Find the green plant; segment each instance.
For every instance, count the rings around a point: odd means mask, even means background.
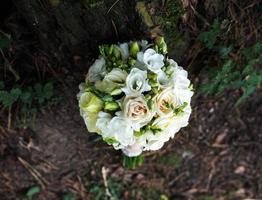
[[[123,185],[111,179],[109,179],[108,182],[108,189],[110,193],[110,196],[106,191],[106,189],[104,185],[99,184],[95,183],[91,184],[89,188],[89,192],[92,193],[93,197],[94,200],[120,200],[124,189]]]
[[[212,196],[206,195],[208,196],[202,196],[198,199],[201,200],[214,200],[214,197]]]
[[[157,162],[158,162],[165,165],[176,168],[179,168],[182,164],[182,157],[176,153],[175,152],[171,152],[173,153],[170,153],[167,155],[160,157]]]
[[[218,18],[216,18],[211,26],[209,31],[203,32],[199,34],[198,39],[201,40],[208,49],[212,49],[214,46],[221,32],[221,23],[220,23]]]
[[[200,87],[200,92],[208,94],[218,94],[225,90],[229,88],[234,89],[242,89],[243,93],[236,103],[238,105],[248,98],[256,89],[262,82],[262,70],[258,68],[262,63],[262,43],[257,43],[253,46],[247,47],[240,49],[234,48],[233,44],[228,45],[224,44],[225,42],[217,40],[222,33],[220,24],[218,19],[215,20],[209,31],[201,33],[198,37],[208,49],[214,52],[216,56],[216,59],[213,57],[207,61],[205,68],[209,75],[209,81]],[[234,56],[230,56],[231,52]],[[217,66],[217,68],[211,67],[213,66]],[[236,52],[235,54],[234,49]]]
[[[163,194],[162,194],[157,190],[153,188],[132,187],[130,187],[130,185],[123,184],[112,179],[108,179],[108,187],[110,194],[109,196],[107,192],[106,193],[106,189],[104,185],[100,183],[96,182],[92,182],[88,187],[89,191],[92,195],[91,199],[96,200],[121,200],[123,199],[123,195],[125,191],[128,191],[128,199],[132,200],[139,199],[161,200],[168,200],[168,199],[167,195]]]
[[[35,113],[46,106],[51,104],[57,101],[58,99],[53,97],[53,83],[51,82],[45,82],[47,83],[39,84],[41,83],[36,83],[33,87],[31,86],[25,87],[23,88],[18,86],[14,86],[10,90],[6,89],[5,90],[4,83],[0,84],[0,104],[2,104],[4,108],[6,108],[10,109],[16,104],[21,111],[22,115],[23,115],[22,119],[22,123],[24,127],[30,119],[31,120]]]
[[[9,47],[10,43],[11,43],[10,38],[11,37],[7,34],[0,31],[0,49],[2,50],[8,47]]]
[[[160,16],[159,19],[160,24],[167,34],[172,33],[176,30],[176,28],[177,24],[181,16],[184,12],[184,10],[180,1],[166,0]]]
[[[41,189],[39,186],[31,186],[33,187],[29,188],[26,194],[26,195],[29,200],[33,199],[33,197],[39,193],[40,193]]]
[[[63,196],[63,200],[74,200],[73,194],[70,192],[68,193]]]

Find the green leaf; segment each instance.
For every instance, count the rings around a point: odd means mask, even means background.
[[[16,100],[17,102],[17,100],[22,93],[20,89],[18,88],[13,88],[10,92],[2,90],[1,92],[0,90],[0,102],[5,106],[3,107],[8,107],[12,106],[12,105]]]
[[[160,197],[161,200],[168,200],[168,197],[164,194],[163,193]]]
[[[9,47],[10,43],[11,43],[10,40],[10,36],[9,36],[6,34],[0,33],[0,49],[3,49]]]
[[[26,196],[31,200],[33,197],[34,196],[40,192],[41,190],[39,186],[34,186],[32,187],[27,191]]]
[[[32,94],[32,93],[26,91],[24,92],[23,93],[20,98],[22,102],[22,103],[27,104],[31,104],[33,99]]]
[[[53,95],[53,83],[52,82],[48,82],[44,85],[43,90],[44,96],[46,99],[46,100],[50,99]]]
[[[220,23],[218,18],[216,18],[211,26],[210,30],[205,32],[200,33],[198,37],[199,40],[203,42],[208,49],[213,49],[214,46],[221,31],[220,27]]]
[[[72,193],[67,193],[67,194],[63,196],[63,200],[74,200],[74,198]]]
[[[117,143],[117,140],[115,138],[111,138],[107,137],[102,139],[104,140],[104,141],[111,145],[112,144]]]
[[[4,89],[5,86],[3,81],[0,81],[0,90]]]
[[[233,45],[229,45],[231,46],[225,47],[223,46],[218,48],[219,53],[220,55],[223,59],[227,59],[229,54],[233,49]]]

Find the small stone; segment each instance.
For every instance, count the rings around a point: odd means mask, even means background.
[[[234,173],[237,174],[243,174],[245,171],[245,167],[243,166],[239,166],[235,169]]]

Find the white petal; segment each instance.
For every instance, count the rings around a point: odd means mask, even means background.
[[[123,43],[119,45],[122,58],[123,59],[125,60],[128,59],[129,55],[129,48],[128,43]]]
[[[144,148],[140,145],[136,143],[135,144],[127,146],[126,148],[122,149],[123,153],[127,156],[130,157],[134,157],[138,156],[142,153],[143,149]]]

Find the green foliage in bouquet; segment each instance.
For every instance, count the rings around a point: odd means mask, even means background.
[[[141,165],[144,159],[142,155],[143,151],[158,150],[183,127],[187,126],[191,110],[190,103],[193,93],[187,71],[180,66],[172,59],[167,56],[168,50],[167,45],[161,36],[151,43],[145,40],[139,41],[132,41],[119,44],[103,45],[99,47],[100,54],[98,59],[90,66],[84,83],[79,84],[80,91],[77,96],[79,102],[80,114],[83,118],[88,131],[98,133],[106,143],[113,146],[117,150],[121,150],[126,155],[123,159],[123,165],[129,169],[133,169]]]
[[[242,89],[243,93],[236,103],[237,106],[249,97],[249,96],[253,94],[257,87],[261,85],[262,81],[262,72],[261,68],[262,60],[262,43],[257,43],[253,46],[245,47],[239,50],[235,48],[234,44],[226,45],[224,44],[222,39],[224,32],[223,34],[222,26],[218,19],[215,19],[209,31],[201,33],[199,36],[199,40],[201,40],[207,48],[215,53],[218,57],[217,62],[212,58],[207,61],[205,68],[208,72],[209,76],[209,82],[201,86],[200,91],[209,94],[218,94],[225,90],[229,88],[234,89]],[[216,64],[217,68],[211,67],[211,66]]]

